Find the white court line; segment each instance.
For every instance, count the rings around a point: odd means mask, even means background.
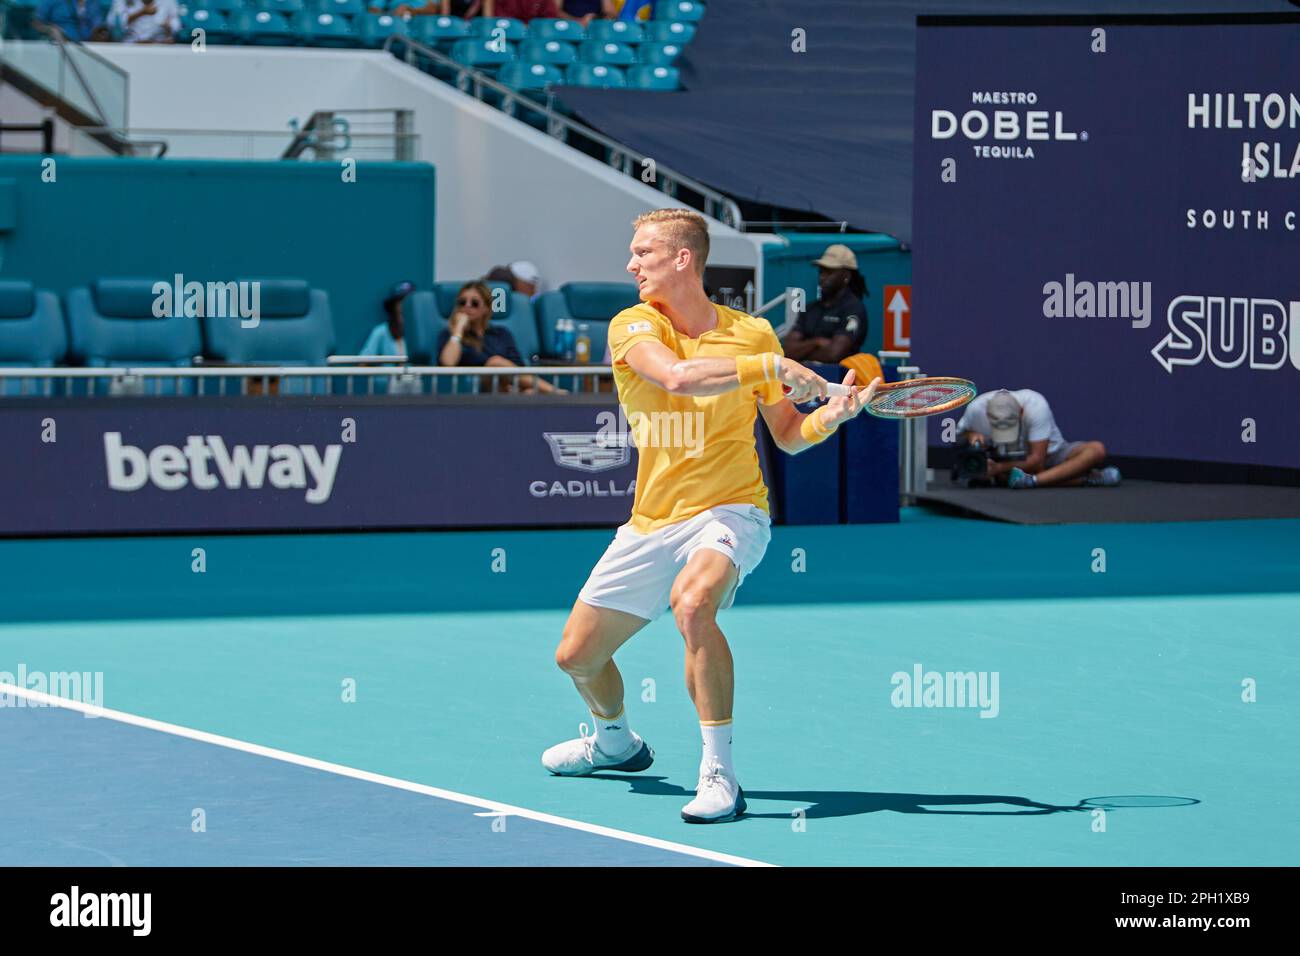
[[[80,712],[91,717],[100,717],[143,728],[355,779],[490,810],[495,815],[515,816],[619,840],[738,866],[767,867],[772,864],[570,819],[362,770],[256,744],[123,712],[66,699],[7,683],[0,683],[0,693],[11,694],[44,704]]]

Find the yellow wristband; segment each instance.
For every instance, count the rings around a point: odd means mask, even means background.
[[[801,421],[801,437],[810,444],[817,444],[831,436],[835,432],[835,427],[827,428],[822,424],[821,415],[825,406],[816,409]]]
[[[777,353],[769,352],[751,356],[737,356],[735,360],[739,382],[740,386],[745,386],[768,382],[777,378],[778,370]]]

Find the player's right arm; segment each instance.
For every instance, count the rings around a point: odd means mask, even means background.
[[[741,366],[747,360],[760,363],[750,369],[768,369],[769,380],[776,380],[790,387],[790,399],[795,402],[807,401],[814,397],[826,397],[828,383],[820,376],[796,362],[773,353],[754,356],[682,359],[660,342],[645,340],[633,344],[626,353],[625,361],[638,375],[673,395],[707,396],[724,393],[754,383],[745,380]]]

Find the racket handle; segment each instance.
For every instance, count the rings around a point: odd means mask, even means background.
[[[845,397],[851,394],[850,386],[839,383],[828,383],[828,397]],[[788,394],[792,391],[791,387],[783,384],[782,387],[784,392]]]

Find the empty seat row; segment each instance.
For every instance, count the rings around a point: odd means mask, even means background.
[[[563,85],[604,88],[625,88],[658,91],[670,91],[680,89],[679,72],[676,67],[640,65],[631,67],[625,70],[600,64],[574,63],[563,69],[555,65],[536,63],[512,63],[502,67],[496,79],[506,86],[519,91],[540,91],[549,86]]]

